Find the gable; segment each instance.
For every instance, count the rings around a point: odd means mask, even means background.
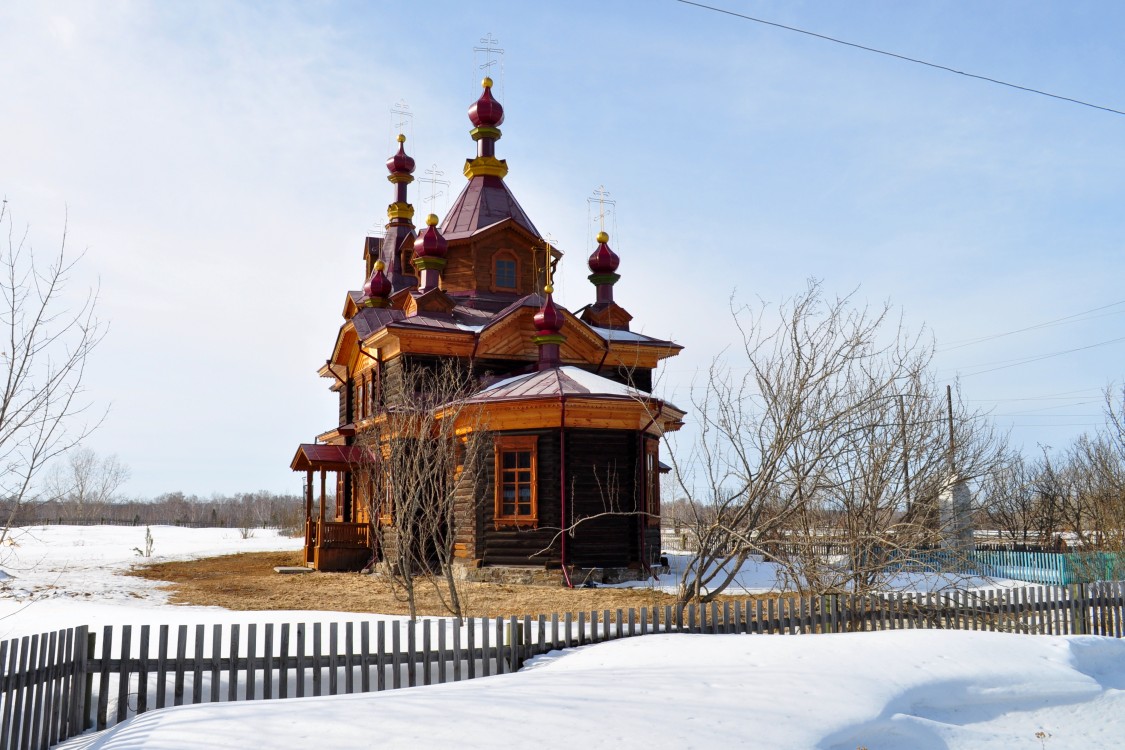
[[[507,219],[460,240],[449,242],[445,265],[441,277],[442,288],[450,292],[469,292],[526,295],[537,291],[543,286],[546,251],[542,240],[511,219]],[[511,272],[511,284],[503,284],[498,276],[497,260],[511,261],[511,266],[501,270]],[[562,256],[556,249],[552,256]]]

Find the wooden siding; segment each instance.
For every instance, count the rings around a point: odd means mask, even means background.
[[[480,559],[484,565],[549,565],[556,566],[560,564],[558,534],[560,524],[559,507],[559,438],[557,429],[506,433],[538,436],[537,448],[538,504],[539,515],[536,527],[495,527],[493,490],[496,481],[493,448],[490,444],[486,449],[483,472],[487,489],[483,497],[479,495],[477,511]]]
[[[453,246],[447,256],[447,264],[442,273],[442,288],[451,291],[499,291],[525,295],[538,290],[541,286],[543,258],[543,250],[534,253],[529,249],[526,235],[520,232],[511,231],[477,242],[472,242],[467,246]],[[516,289],[499,289],[495,287],[493,276],[494,258],[499,253],[509,255],[517,260]]]
[[[567,429],[566,455],[569,523],[576,525],[574,535],[568,543],[567,561],[581,567],[626,567],[639,561],[641,519],[636,512],[642,508],[638,484],[638,452],[640,445],[637,432],[613,430],[587,430]]]

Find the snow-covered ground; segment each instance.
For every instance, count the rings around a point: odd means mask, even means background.
[[[962,574],[929,574],[903,572],[889,577],[885,583],[886,590],[901,592],[927,592],[955,588],[967,590],[1027,585],[1022,582],[1007,579],[987,578]],[[752,557],[743,564],[725,590],[729,595],[757,594],[790,589],[785,584],[780,566],[771,562],[763,562],[760,558]],[[613,585],[619,587],[640,587],[653,588],[670,593],[676,593],[683,573],[693,559],[689,553],[668,553],[669,572],[654,580],[629,582]],[[715,581],[720,581],[724,577],[720,576]]]
[[[156,582],[122,573],[139,562],[197,558],[230,553],[301,549],[303,539],[280,536],[276,530],[255,529],[252,536],[243,540],[238,529],[200,529],[165,526],[151,526],[152,556],[145,559],[146,527],[92,526],[50,526],[13,529],[0,551],[0,640],[83,624],[94,626],[117,623],[228,622],[221,609],[205,607],[167,607],[167,595]]]
[[[149,750],[195,747],[240,750],[251,743],[274,750],[304,750],[311,746],[357,747],[556,748],[710,748],[922,750],[944,748],[1012,750],[1020,748],[1120,748],[1125,740],[1125,642],[1093,637],[1050,638],[973,632],[897,631],[874,634],[810,636],[736,636],[662,635],[611,642],[547,655],[520,673],[458,683],[355,696],[234,704],[206,704],[148,713],[101,735],[74,739],[65,748],[92,750],[144,747]]]
[[[1125,641],[1088,636],[1053,637],[941,631],[894,631],[848,635],[768,636],[658,635],[606,643],[542,656],[520,673],[457,683],[354,696],[197,705],[150,712],[103,733],[75,738],[63,746],[70,750],[104,748],[242,748],[253,745],[280,750],[328,744],[337,747],[641,747],[650,748],[722,747],[917,750],[933,748],[1119,748],[1125,746]],[[232,613],[212,608],[170,607],[153,583],[120,574],[139,559],[132,547],[144,547],[144,528],[53,528],[28,530],[5,553],[0,567],[13,577],[0,583],[0,638],[78,624],[286,621],[286,613]],[[236,530],[153,527],[154,559],[265,549],[294,549],[301,542],[262,532],[244,541]],[[767,568],[744,571],[743,585],[766,580]],[[301,620],[333,620],[345,614],[302,612]]]

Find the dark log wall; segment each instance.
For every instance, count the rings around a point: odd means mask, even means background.
[[[643,509],[637,479],[639,442],[637,432],[604,430],[568,430],[566,448],[568,506],[568,521],[574,528],[574,536],[568,540],[567,561],[580,567],[625,567],[638,561],[642,520],[636,512]]]
[[[352,411],[352,385],[350,381],[341,386],[338,392],[339,398],[339,425],[343,425],[351,421]]]
[[[402,404],[404,399],[403,380],[403,373],[404,357],[397,357],[388,361],[383,362],[381,367],[383,375],[382,389],[385,406],[391,406]]]
[[[477,547],[481,561],[486,565],[556,565],[560,564],[558,535],[560,526],[559,507],[559,439],[557,430],[508,432],[504,435],[537,435],[537,489],[538,527],[496,527],[494,519],[495,455],[491,444],[486,448],[483,473],[484,485],[477,509]]]
[[[645,368],[627,368],[621,367],[609,372],[603,371],[603,375],[608,378],[631,386],[646,393],[650,393],[652,389],[652,370]]]
[[[566,462],[567,524],[575,530],[567,540],[567,562],[581,567],[626,567],[641,561],[641,535],[645,532],[643,519],[638,512],[643,509],[638,482],[638,451],[641,444],[635,431],[573,430],[566,431]],[[538,523],[535,528],[497,527],[494,521],[494,453],[491,445],[487,446],[481,482],[476,492],[459,498],[458,525],[470,517],[477,519],[471,535],[466,528],[459,528],[456,540],[463,556],[478,559],[485,565],[558,565],[561,561],[560,529],[564,526],[560,516],[560,458],[558,430],[510,432],[503,435],[537,435],[537,489]],[[657,528],[652,544],[659,545]]]

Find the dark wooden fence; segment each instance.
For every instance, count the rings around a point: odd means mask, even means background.
[[[1125,582],[1112,582],[1064,587],[1041,586],[973,592],[951,591],[917,594],[794,596],[729,599],[712,603],[490,619],[469,619],[459,626],[449,619],[298,624],[107,626],[98,634],[84,626],[0,643],[0,750],[47,747],[88,729],[102,729],[154,708],[208,702],[267,699],[376,691],[463,680],[515,671],[529,658],[551,650],[659,632],[708,633],[829,633],[928,628],[1051,634],[1088,634],[1122,637],[1125,626]]]

